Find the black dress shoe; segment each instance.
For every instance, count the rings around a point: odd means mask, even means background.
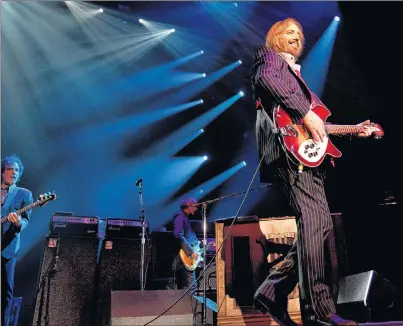
[[[285,298],[285,304],[280,305],[260,296],[256,296],[254,300],[254,307],[262,313],[269,313],[276,322],[281,326],[298,326],[298,324],[293,321],[290,317],[287,311],[287,301]]]
[[[350,320],[346,320],[342,318],[336,314],[331,314],[320,320],[319,325],[321,321],[329,325],[336,326],[358,326],[358,323],[354,321]]]

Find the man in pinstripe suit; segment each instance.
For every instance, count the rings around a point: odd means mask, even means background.
[[[303,120],[315,141],[322,142],[326,134],[323,122],[311,109],[316,104],[324,105],[315,94],[310,91],[300,75],[300,67],[296,62],[302,51],[304,43],[304,37],[301,25],[294,19],[288,18],[273,25],[268,32],[265,45],[258,49],[254,57],[252,83],[257,112],[256,133],[260,158],[263,158],[260,173],[262,182],[279,183],[285,192],[291,206],[295,210],[298,232],[297,241],[286,256],[281,267],[271,271],[267,278],[255,293],[255,307],[264,312],[268,312],[282,325],[296,325],[290,318],[287,312],[287,296],[299,282],[302,317],[304,325],[357,325],[356,322],[343,319],[336,314],[335,300],[337,296],[332,292],[331,287],[325,278],[325,253],[332,239],[333,225],[324,189],[324,175],[321,168],[304,169],[301,174],[297,166],[287,159],[285,152],[282,148],[280,136],[276,132],[272,119],[273,109],[280,104],[295,121]],[[369,130],[357,135],[365,137],[370,135]]]

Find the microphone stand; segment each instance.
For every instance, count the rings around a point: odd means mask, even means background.
[[[142,186],[142,181],[140,181],[138,185],[139,187],[139,197],[141,208],[141,216],[140,214],[142,228],[141,239],[141,262],[140,283],[140,287],[142,292],[145,288],[145,274],[144,276],[145,270],[145,224],[146,226],[145,218],[146,218],[145,214],[145,210],[143,205]]]
[[[206,214],[207,204],[203,204],[202,207],[203,232],[203,303],[202,310],[203,308],[202,321],[202,325],[207,325],[206,323],[207,321],[206,296],[207,278],[205,272],[206,272],[207,260],[207,219]]]
[[[200,205],[202,208],[203,233],[203,291],[203,296],[202,317],[202,321],[201,325],[207,325],[207,319],[206,298],[207,276],[206,278],[207,254],[207,217],[206,215],[207,205],[226,198],[233,197],[246,193],[246,191],[240,192],[220,197],[210,200],[191,205],[195,207]],[[263,188],[271,187],[273,185],[269,184],[256,188],[248,190],[250,191],[259,190]]]

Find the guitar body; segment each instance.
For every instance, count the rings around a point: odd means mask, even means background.
[[[309,167],[315,167],[319,166],[327,155],[338,158],[341,157],[342,154],[326,136],[324,142],[319,144],[315,143],[307,128],[306,128],[301,120],[298,124],[294,123],[289,115],[283,108],[279,107],[275,113],[274,118],[276,125],[279,130],[286,148],[302,165]],[[330,112],[325,106],[318,105],[311,109],[315,113],[325,122],[330,115]]]
[[[183,249],[180,249],[179,254],[181,260],[186,270],[190,271],[192,272],[196,270],[196,269],[203,260],[203,253],[201,249],[199,248],[194,249],[194,250],[198,255],[197,259],[193,259],[193,258],[187,255]]]

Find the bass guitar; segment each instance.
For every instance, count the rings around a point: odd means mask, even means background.
[[[198,243],[198,244],[192,247],[192,251],[197,253],[198,257],[194,260],[191,256],[187,255],[183,249],[180,249],[179,254],[181,260],[186,270],[190,271],[194,271],[198,267],[201,262],[203,262],[203,248],[200,247],[200,243]]]
[[[299,123],[294,123],[286,111],[283,108],[279,107],[274,110],[274,122],[282,138],[284,144],[287,151],[291,153],[298,162],[307,167],[315,167],[319,166],[327,155],[338,158],[343,155],[327,137],[321,143],[316,143],[313,139],[311,134],[301,120]],[[335,134],[340,135],[345,135],[363,132],[368,128],[375,139],[380,139],[385,134],[380,125],[373,123],[369,125],[345,125],[325,124],[325,130],[327,135]],[[317,105],[311,109],[315,113],[325,122],[331,113],[327,108],[321,105]]]
[[[46,193],[40,195],[38,200],[16,211],[15,213],[18,215],[31,209],[35,207],[40,207],[46,204],[47,202],[52,201],[56,199],[56,194],[54,193]],[[6,216],[3,217],[1,217],[1,224],[2,224],[8,221]]]
[[[193,271],[203,262],[204,258],[203,251],[203,247],[201,246],[201,242],[198,243],[198,244],[193,247],[192,248],[193,251],[197,253],[198,256],[197,259],[193,259],[192,257],[187,255],[183,249],[180,249],[179,254],[179,255],[184,266],[188,271]],[[214,252],[216,249],[216,245],[215,241],[209,241],[211,242],[207,242],[207,244],[206,251],[210,253]]]

